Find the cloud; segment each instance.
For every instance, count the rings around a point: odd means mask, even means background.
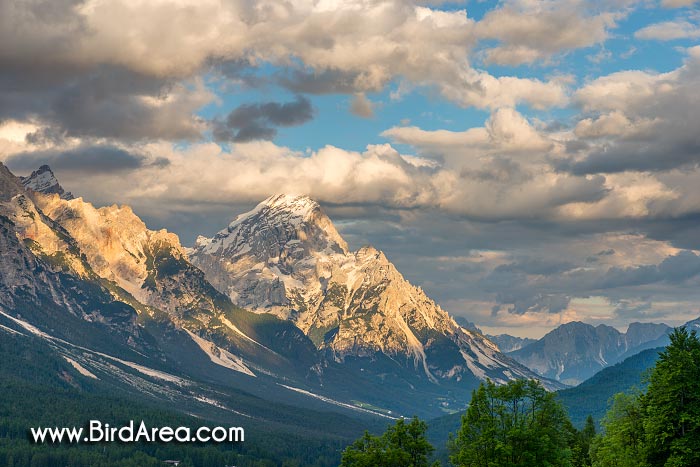
[[[59,150],[54,149],[14,154],[5,160],[6,165],[13,171],[30,172],[42,165],[47,164],[59,172],[75,172],[93,174],[105,173],[112,174],[116,172],[131,171],[146,167],[154,167],[165,168],[170,162],[164,158],[152,158],[147,155],[112,146],[79,146],[74,148]]]
[[[205,127],[203,122],[192,114],[200,108],[213,100],[213,96],[199,80],[188,82],[175,82],[138,73],[120,67],[102,66],[89,70],[71,69],[54,71],[47,67],[39,66],[35,69],[23,67],[0,67],[0,119],[12,119],[41,122],[54,127],[54,131],[76,137],[116,138],[127,141],[157,138],[190,140],[199,138]]]
[[[483,127],[474,127],[461,132],[442,130],[427,131],[416,127],[394,127],[384,131],[380,134],[398,143],[412,145],[429,154],[439,155],[448,157],[451,152],[467,150],[480,150],[484,155],[489,154],[530,151],[548,151],[554,143],[538,132],[523,115],[511,108],[501,108],[492,112]]]
[[[339,93],[352,94],[379,91],[399,79],[419,88],[434,89],[460,105],[491,109],[523,103],[539,108],[566,105],[565,85],[555,80],[547,81],[509,76],[495,77],[471,67],[468,56],[479,39],[474,33],[475,22],[462,10],[450,11],[394,0],[365,2],[357,0],[336,1],[331,9],[325,2],[297,2],[284,7],[265,1],[178,1],[133,2],[128,0],[61,0],[57,2],[38,0],[34,2],[4,3],[0,8],[0,77],[4,91],[0,97],[5,109],[12,100],[15,118],[31,115],[45,117],[47,97],[57,114],[76,117],[66,122],[86,125],[85,134],[107,134],[106,128],[90,129],[91,110],[111,111],[123,128],[136,116],[162,121],[112,131],[115,135],[135,133],[131,138],[194,138],[201,132],[201,124],[191,114],[211,100],[190,85],[194,78],[212,70],[242,83],[255,84],[256,79],[244,71],[269,63],[276,69],[271,80],[259,75],[261,81],[277,82],[298,93]],[[116,73],[124,83],[141,80],[134,90],[118,90],[118,83],[105,82]],[[27,81],[33,83],[33,90],[19,94]]]
[[[504,107],[514,107],[519,104],[526,103],[537,109],[542,109],[550,107],[561,107],[567,104],[568,100],[566,84],[559,80],[544,81],[537,79],[515,77],[511,76],[495,77],[483,71],[469,70],[461,72],[455,81],[439,84],[442,95],[451,100],[465,107],[472,106],[480,108],[493,109]]]
[[[270,102],[258,104],[245,104],[238,107],[230,113],[224,122],[215,122],[214,130],[214,137],[220,141],[227,141],[244,142],[262,139],[267,140],[273,139],[277,131],[274,127],[286,127],[297,126],[313,119],[314,111],[310,102],[306,97],[298,96],[295,101],[287,103]]]
[[[700,162],[700,143],[697,137],[697,129],[690,123],[700,120],[700,99],[695,91],[700,85],[700,46],[687,49],[687,57],[681,67],[666,73],[657,73],[642,71],[631,71],[619,72],[598,78],[585,85],[575,93],[575,99],[584,110],[595,115],[580,120],[575,129],[576,136],[592,143],[582,157],[573,157],[561,163],[560,167],[575,174],[622,173],[627,171],[660,172],[683,168],[696,168]],[[589,140],[604,138],[596,143]]]
[[[371,118],[374,114],[374,104],[363,94],[357,94],[352,98],[350,109],[351,113],[364,118]]]
[[[662,0],[661,4],[665,7],[669,8],[673,8],[690,7],[699,1],[697,0]]]
[[[506,1],[500,8],[489,11],[475,27],[476,33],[482,39],[496,39],[502,44],[485,50],[486,63],[517,65],[551,57],[555,54],[594,45],[603,42],[608,36],[608,30],[614,27],[617,15],[609,12],[603,12],[597,15],[587,15],[586,3],[577,1],[555,1],[534,2],[522,0]]]
[[[656,40],[667,41],[681,39],[690,39],[700,37],[700,27],[687,21],[680,20],[676,21],[669,21],[652,24],[637,31],[634,36],[638,39],[649,40]]]

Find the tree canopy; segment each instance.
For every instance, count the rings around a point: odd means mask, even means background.
[[[547,392],[539,382],[520,380],[497,386],[489,380],[481,385],[473,394],[471,402],[462,419],[462,425],[457,435],[451,442],[451,462],[457,467],[483,467],[570,466],[572,455],[570,445],[574,443],[572,436],[575,431],[568,420],[565,412],[553,393]]]
[[[700,341],[695,332],[682,327],[674,330],[670,337],[670,343],[661,354],[649,378],[649,384],[645,394],[633,395],[617,394],[603,422],[604,433],[594,441],[591,451],[594,467],[675,467],[700,465]]]
[[[393,426],[389,426],[386,432],[380,436],[375,436],[367,432],[344,451],[342,456],[341,467],[428,467],[430,454],[435,450],[426,438],[427,424],[415,417],[408,423],[402,418],[397,420]]]

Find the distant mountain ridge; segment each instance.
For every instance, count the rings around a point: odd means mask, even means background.
[[[612,327],[604,325],[594,326],[580,322],[571,322],[562,325],[551,331],[540,339],[517,350],[507,353],[512,357],[541,375],[571,385],[575,385],[587,379],[603,368],[618,362],[625,358],[651,347],[666,346],[667,336],[671,328],[665,324],[643,323],[632,323],[625,334]]]

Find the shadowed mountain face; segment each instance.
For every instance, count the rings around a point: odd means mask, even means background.
[[[524,338],[513,336],[506,334],[501,334],[499,335],[488,335],[487,337],[495,343],[496,343],[501,351],[505,353],[512,352],[520,349],[532,343],[536,342],[536,339]]]
[[[124,383],[134,390],[170,400],[179,399],[185,408],[205,400],[213,411],[233,410],[212,395],[218,390],[250,393],[254,397],[372,417],[400,413],[429,416],[466,406],[471,389],[485,376],[498,381],[519,377],[531,377],[535,374],[498,351],[493,343],[478,333],[461,328],[418,288],[409,284],[379,250],[367,247],[352,253],[318,205],[307,198],[282,197],[264,202],[255,213],[241,216],[229,228],[210,241],[201,239],[195,252],[186,251],[172,232],[150,230],[127,206],[96,207],[80,198],[65,197],[48,167],[21,181],[0,165],[0,239],[4,260],[0,270],[0,331],[42,338],[90,374]],[[191,263],[188,253],[198,260],[215,257],[203,250],[224,246],[251,263],[239,281],[228,288],[229,274],[212,275],[204,262]],[[45,178],[52,183],[31,182]]]
[[[668,340],[667,335],[672,329],[665,324],[643,323],[631,323],[626,333],[622,333],[609,326],[601,325],[595,327],[581,322],[572,322],[560,326],[547,334],[541,339],[522,348],[508,354],[515,359],[542,375],[571,385],[575,385],[588,378],[601,369],[618,362],[627,357],[647,349],[666,345]]]

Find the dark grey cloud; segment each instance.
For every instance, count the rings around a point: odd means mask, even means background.
[[[682,248],[700,250],[700,212],[697,212],[671,218],[666,217],[658,219],[651,219],[641,223],[637,228],[651,238],[662,241],[666,241],[678,248]]]
[[[356,83],[359,73],[330,69],[316,71],[305,69],[294,69],[275,74],[275,79],[278,84],[296,93],[311,94],[319,95],[324,94],[351,94],[360,91],[364,91],[367,89],[358,89]]]
[[[154,139],[193,140],[200,137],[201,126],[194,112],[208,100],[203,92],[172,81],[167,78],[149,76],[117,66],[99,66],[87,68],[69,67],[53,69],[36,66],[4,66],[0,57],[0,119],[37,120],[50,127],[53,134],[77,137],[113,138],[125,141],[134,141]]]
[[[632,300],[615,300],[611,302],[615,307],[614,313],[617,315],[623,316],[627,318],[632,318],[641,319],[648,318],[649,313],[652,309],[653,303],[649,301],[645,301],[641,303],[636,303]]]
[[[498,266],[495,270],[499,271],[508,272],[512,271],[517,272],[522,272],[527,274],[544,275],[558,274],[576,268],[575,264],[571,262],[552,259],[536,258],[527,257],[514,262]]]
[[[527,258],[511,263],[498,266],[479,280],[479,285],[484,291],[494,294],[497,303],[492,312],[506,311],[517,314],[545,311],[551,313],[557,313],[566,309],[572,297],[605,296],[615,300],[621,297],[633,297],[647,293],[645,287],[653,285],[658,291],[666,290],[666,293],[680,284],[695,280],[700,274],[700,257],[690,250],[682,250],[678,254],[669,256],[657,264],[651,264],[623,267],[576,268],[573,264],[565,262],[558,264],[556,260],[544,260],[537,258]]]
[[[510,313],[522,315],[526,313],[548,312],[553,314],[562,312],[568,307],[572,297],[559,294],[553,294],[531,293],[522,295],[518,295],[509,291],[505,291],[497,294],[496,299],[499,303],[492,308],[492,316],[501,311],[506,311]]]
[[[91,30],[80,10],[83,0],[31,0],[17,2],[0,0],[0,120],[30,120],[51,127],[52,134],[79,137],[116,138],[127,141],[154,139],[195,139],[200,137],[201,125],[192,114],[205,103],[201,94],[182,83],[182,76],[171,79],[165,74],[150,74],[136,71],[126,65],[117,65],[108,52],[102,59],[80,51],[96,32]],[[105,49],[119,53],[106,44]]]
[[[15,154],[6,160],[6,165],[12,170],[20,173],[33,171],[43,164],[47,164],[57,171],[88,173],[98,173],[115,172],[135,170],[147,166],[163,166],[168,164],[167,159],[158,158],[153,160],[146,155],[136,152],[130,152],[124,149],[111,146],[86,146],[65,150],[46,150]]]
[[[700,84],[700,55],[697,50],[690,50],[683,66],[666,75],[646,73],[637,76],[638,82],[628,82],[633,77],[611,75],[595,81],[577,92],[577,97],[584,107],[594,111],[588,121],[593,126],[599,125],[600,130],[587,133],[567,147],[572,157],[557,164],[561,169],[579,175],[636,171],[657,173],[680,168],[687,169],[697,169],[700,165],[700,99],[697,89]],[[624,84],[631,91],[620,95],[606,94],[605,87],[611,83]],[[617,112],[614,119],[610,117],[612,111]],[[608,125],[604,123],[607,117]]]
[[[670,138],[663,136],[654,142],[644,141],[619,141],[605,146],[588,154],[583,160],[573,162],[566,161],[560,167],[576,175],[582,175],[604,173],[618,173],[628,171],[645,171],[652,172],[672,170],[681,167],[697,167],[700,163],[700,134],[696,131],[692,134],[678,135],[678,138]]]
[[[271,102],[254,104],[244,104],[233,110],[224,121],[214,121],[213,136],[220,141],[228,141],[243,142],[255,140],[270,140],[274,138],[277,132],[277,127],[287,127],[300,125],[312,119],[314,115],[314,110],[309,100],[302,96],[298,96],[294,101],[286,103]]]

